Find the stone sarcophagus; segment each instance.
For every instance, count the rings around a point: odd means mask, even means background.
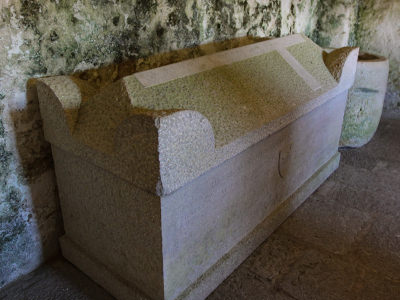
[[[336,169],[339,161],[338,146],[347,94],[354,80],[358,49],[346,48],[327,54],[301,34],[283,38],[266,41],[197,58],[134,74],[117,81],[89,97],[85,97],[85,85],[67,76],[42,78],[37,86],[46,139],[51,142],[66,234],[60,240],[64,256],[119,299],[204,299]]]

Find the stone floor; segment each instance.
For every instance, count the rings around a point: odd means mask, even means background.
[[[208,300],[232,299],[250,299],[283,300],[287,299],[322,300],[358,300],[395,300],[400,298],[400,120],[383,120],[373,140],[361,149],[343,150],[340,168],[263,244],[228,278],[211,294]],[[0,292],[0,299],[38,299],[98,300],[113,299],[109,294],[70,264],[63,259],[59,258],[43,266]]]

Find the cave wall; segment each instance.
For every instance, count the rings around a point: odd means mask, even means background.
[[[42,262],[58,253],[57,237],[62,233],[62,220],[60,214],[50,148],[44,140],[34,85],[26,83],[30,78],[71,73],[134,59],[133,66],[145,68],[149,60],[142,59],[153,54],[246,36],[259,37],[277,37],[301,31],[323,47],[338,47],[348,45],[359,45],[365,50],[390,57],[391,71],[388,96],[385,106],[389,111],[400,107],[399,62],[399,35],[400,3],[395,0],[371,1],[327,0],[323,1],[307,0],[134,0],[2,0],[0,6],[0,232],[0,287],[36,268]],[[194,48],[184,54],[181,59],[205,53]],[[89,80],[101,80],[96,71]],[[231,43],[224,46],[228,48],[239,43]],[[170,59],[176,61],[179,57],[171,55]],[[106,76],[113,77],[112,72]]]
[[[388,88],[385,101],[385,111],[390,115],[394,112],[398,113],[400,110],[400,1],[386,0],[375,1],[369,0],[364,0],[360,2],[358,17],[359,15],[358,23],[356,43],[363,51],[379,54],[389,58],[390,71],[389,76]]]

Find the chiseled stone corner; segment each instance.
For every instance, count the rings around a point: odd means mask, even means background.
[[[82,101],[81,89],[68,75],[41,79],[38,84],[38,89],[46,139],[57,146],[94,160],[98,164],[104,166],[110,165],[103,161],[109,159],[104,156],[111,156],[115,161],[122,161],[140,166],[139,173],[144,176],[140,178],[133,175],[125,166],[124,177],[132,180],[158,194],[168,193],[182,185],[182,181],[187,179],[187,170],[194,169],[205,169],[201,165],[214,150],[215,146],[213,130],[206,117],[195,111],[177,109],[165,110],[151,110],[132,107],[125,88],[125,82],[121,80],[113,85],[102,95],[95,97],[90,105]],[[122,164],[118,162],[112,169],[118,169]],[[102,126],[97,126],[99,122],[109,123]],[[119,99],[111,102],[112,97]],[[168,186],[166,191],[162,186]],[[139,168],[134,168],[136,173]],[[108,117],[102,117],[106,113]]]
[[[355,47],[343,47],[328,53],[324,51],[323,53],[324,63],[340,86],[343,86],[346,90],[352,87],[354,83],[359,50],[359,48]]]

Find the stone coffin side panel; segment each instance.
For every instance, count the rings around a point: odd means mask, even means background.
[[[281,130],[213,169],[171,194],[162,198],[162,223],[165,288],[166,299],[174,299],[194,282],[226,253],[247,235],[284,200],[303,184],[307,179],[336,153],[347,94],[345,92]],[[332,115],[332,111],[338,112]]]
[[[123,279],[124,284],[138,287],[148,295],[156,299],[163,299],[163,281],[161,239],[161,214],[159,197],[134,187],[128,182],[101,168],[89,163],[84,160],[53,146],[53,155],[56,162],[55,166],[65,230],[67,238],[84,250],[89,256],[105,265],[116,276]]]
[[[240,263],[244,260],[299,206],[303,203],[303,201],[315,191],[339,165],[340,154],[337,153],[294,193],[248,235],[226,254],[194,283],[181,294],[177,299],[194,300],[205,299],[222,281],[238,267]],[[90,256],[81,248],[65,236],[63,236],[60,241],[64,256],[88,275],[96,282],[108,290],[116,298],[122,300],[146,300],[149,298],[136,288],[128,284],[120,277],[111,271],[99,261],[92,256]]]

